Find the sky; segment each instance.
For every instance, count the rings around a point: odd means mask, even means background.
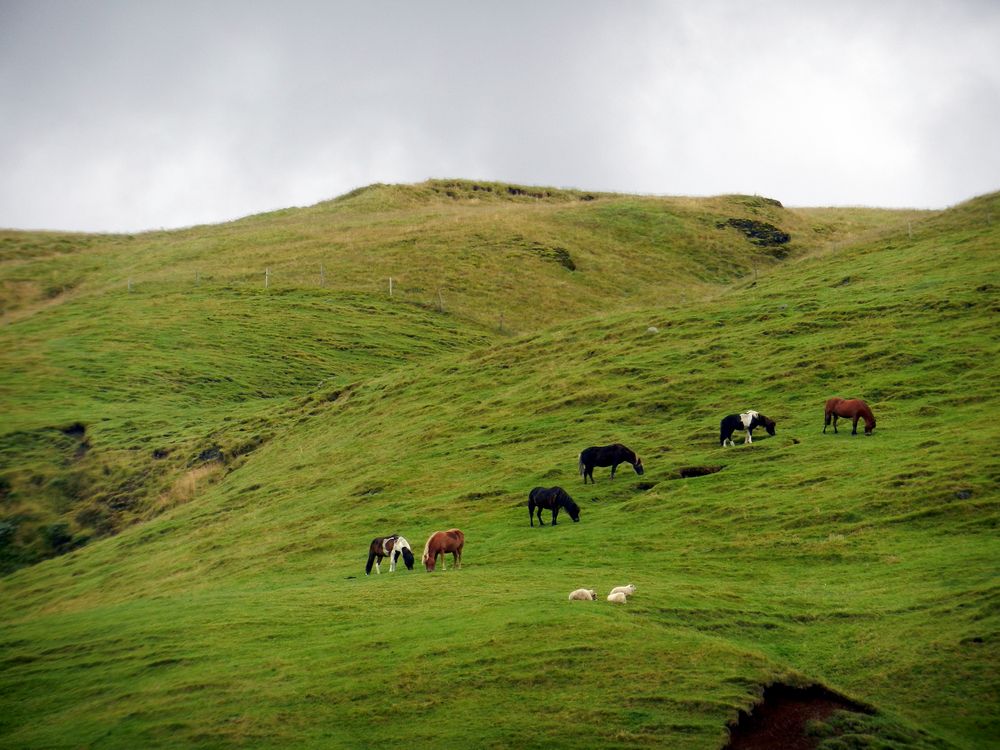
[[[659,195],[760,194],[791,204],[942,208],[1000,188],[1000,3],[996,0],[784,2],[534,0],[494,2],[187,0],[104,1],[0,0],[0,227],[125,232],[220,222],[263,211],[315,203],[374,182],[405,183],[452,177]]]

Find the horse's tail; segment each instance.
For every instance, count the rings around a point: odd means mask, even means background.
[[[372,550],[370,550],[365,570],[365,574],[369,575],[373,565],[376,555],[376,553]]]
[[[585,478],[586,465],[583,459],[583,455],[582,451],[579,455],[578,468],[579,474]]]

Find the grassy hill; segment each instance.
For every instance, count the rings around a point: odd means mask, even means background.
[[[658,199],[440,180],[417,186],[373,186],[329,203],[174,233],[78,240],[9,232],[1,273],[8,300],[0,397],[11,416],[2,439],[4,513],[16,532],[80,537],[120,532],[2,579],[0,746],[356,746],[394,742],[492,747],[721,747],[730,722],[772,682],[825,685],[877,711],[835,718],[815,730],[824,747],[984,747],[997,735],[997,429],[998,194],[939,213],[783,208],[760,198]],[[375,535],[402,532],[418,549],[431,531],[458,526],[468,535],[463,570],[363,577],[367,543]],[[637,449],[647,469],[583,487],[575,470],[579,449],[615,440]],[[531,486],[563,485],[583,508],[581,523],[529,529],[524,502]],[[864,397],[879,417],[874,437],[822,434],[822,403],[831,395]],[[720,416],[753,407],[778,420],[777,436],[727,450],[717,447]],[[631,581],[639,590],[627,606],[565,601],[573,587],[608,588]],[[788,243],[758,245],[739,226],[750,219],[788,233]],[[722,467],[706,477],[679,478],[687,466]],[[108,527],[88,526],[86,511],[107,513]],[[399,281],[391,300],[381,284],[390,274]]]

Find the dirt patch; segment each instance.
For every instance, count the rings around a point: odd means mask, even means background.
[[[718,472],[725,468],[724,466],[690,466],[688,467],[683,467],[679,469],[677,478],[683,479],[704,476]]]
[[[741,711],[736,725],[730,727],[730,741],[723,750],[772,750],[777,747],[786,750],[812,750],[819,745],[821,737],[809,731],[811,723],[824,721],[836,711],[848,711],[867,714],[873,713],[871,709],[838,695],[819,685],[813,685],[806,688],[797,688],[781,684],[776,684],[765,688],[761,702],[752,708],[750,713]]]

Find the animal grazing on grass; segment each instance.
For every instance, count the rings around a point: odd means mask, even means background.
[[[626,586],[620,586],[616,587],[611,590],[610,594],[621,593],[625,594],[626,596],[630,596],[634,594],[636,590],[636,586],[633,584],[629,584]]]
[[[627,598],[625,592],[617,591],[609,594],[607,598],[609,602],[626,604]]]
[[[408,541],[400,535],[392,535],[373,539],[370,545],[368,560],[366,566],[366,576],[369,575],[374,563],[377,574],[380,574],[380,564],[385,557],[390,558],[390,572],[394,572],[397,561],[401,556],[408,570],[413,570],[414,557]]]
[[[579,472],[584,479],[585,485],[588,477],[594,484],[593,471],[594,467],[602,467],[611,466],[611,479],[613,480],[619,463],[630,463],[638,476],[644,473],[641,460],[634,451],[621,444],[613,444],[608,446],[588,447],[579,454]]]
[[[769,435],[774,436],[775,432],[776,422],[756,411],[751,410],[744,413],[728,415],[721,420],[720,427],[720,446],[724,447],[728,444],[734,446],[735,442],[731,439],[734,431],[742,427],[746,433],[744,444],[752,444],[752,432],[756,427],[763,426]]]
[[[541,513],[544,508],[552,511],[552,526],[557,525],[557,518],[560,507],[565,509],[575,523],[580,520],[580,508],[562,488],[557,486],[550,488],[536,487],[530,491],[528,504],[530,525],[533,526],[534,515],[536,508],[540,525],[544,525]]]
[[[569,595],[569,601],[578,600],[592,601],[596,599],[596,590],[581,589],[573,590]]]
[[[445,531],[439,531],[432,533],[428,539],[423,552],[422,560],[427,572],[434,572],[438,555],[440,555],[442,570],[446,570],[445,563],[445,557],[446,553],[452,553],[455,567],[460,568],[465,538],[464,533],[458,529],[452,529]]]
[[[825,421],[823,433],[832,421],[834,432],[837,433],[837,422],[838,418],[852,419],[853,423],[852,435],[857,435],[857,424],[860,419],[864,419],[865,425],[864,435],[871,436],[876,426],[876,420],[870,408],[866,402],[860,399],[844,399],[836,397],[828,400],[825,406]]]

